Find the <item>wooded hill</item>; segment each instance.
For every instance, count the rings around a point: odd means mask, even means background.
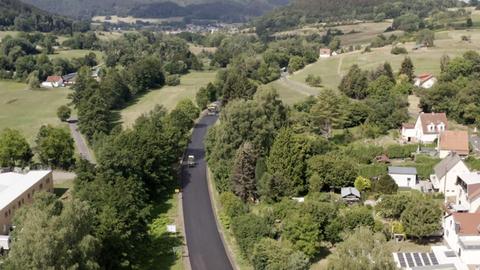
[[[82,1],[74,0],[26,0],[24,1],[42,9],[51,11],[55,13],[78,18],[89,18],[96,15],[130,15],[135,17],[146,18],[186,17],[193,19],[209,19],[227,21],[242,21],[247,19],[252,16],[258,16],[279,6],[287,4],[290,0],[174,0],[170,1],[160,0],[104,0],[100,1],[96,0],[86,0]]]
[[[279,8],[269,13],[258,19],[256,23],[257,31],[260,35],[270,34],[275,32],[293,28],[301,24],[319,22],[337,22],[357,20],[373,20],[380,21],[395,18],[405,14],[413,14],[423,19],[433,12],[450,7],[462,6],[462,2],[455,0],[404,0],[400,1],[382,0],[295,0],[287,6]]]
[[[46,12],[27,4],[25,4],[17,0],[0,0],[0,30],[7,30],[30,31],[53,32],[58,32],[69,33],[73,29],[77,31],[82,31],[86,26],[80,23],[76,23],[72,20]]]

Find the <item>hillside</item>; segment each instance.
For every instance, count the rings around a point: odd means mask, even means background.
[[[252,16],[258,16],[277,7],[288,3],[288,0],[174,0],[170,1],[166,0],[104,0],[100,1],[96,0],[86,0],[82,1],[72,0],[23,0],[26,2],[48,11],[59,14],[79,18],[89,18],[95,15],[131,15],[135,17],[148,18],[187,17],[194,19],[211,19],[229,21],[241,21],[247,19]]]
[[[71,32],[73,25],[73,21],[69,19],[46,12],[39,9],[28,4],[25,4],[17,0],[0,0],[0,29],[5,30],[31,31],[52,32],[50,31],[60,32]]]
[[[460,1],[454,0],[410,0],[406,1],[390,0],[294,0],[287,6],[279,8],[259,18],[256,23],[257,33],[261,35],[268,35],[280,31],[293,28],[306,23],[327,22],[341,22],[359,20],[369,20],[382,21],[385,19],[393,19],[405,14],[412,14],[421,18],[425,18],[434,12],[450,7],[454,7],[462,5]]]

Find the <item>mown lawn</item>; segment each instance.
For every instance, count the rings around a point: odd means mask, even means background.
[[[187,98],[195,102],[195,96],[200,87],[207,85],[210,82],[214,80],[216,73],[214,72],[209,72],[203,71],[201,72],[193,72],[181,77],[181,84],[177,86],[166,86],[159,89],[151,90],[144,95],[138,98],[129,106],[124,109],[120,112],[122,121],[125,126],[131,126],[140,115],[150,112],[156,105],[162,105],[168,110],[173,109],[180,100]]]
[[[429,72],[433,73],[437,75],[440,73],[440,58],[444,55],[448,55],[452,58],[460,55],[469,50],[480,50],[480,29],[472,29],[470,30],[444,31],[436,33],[435,47],[421,49],[416,51],[412,50],[414,43],[408,43],[404,45],[408,51],[408,55],[393,55],[390,52],[392,46],[388,46],[381,48],[375,48],[369,53],[363,53],[360,51],[351,52],[325,59],[321,59],[314,63],[307,66],[303,69],[289,76],[289,79],[305,84],[305,78],[310,74],[321,75],[323,87],[318,88],[319,92],[323,88],[337,89],[342,77],[346,74],[352,65],[357,64],[363,69],[371,70],[387,61],[391,64],[393,69],[397,72],[405,56],[411,57],[416,73]],[[294,87],[289,87],[278,80],[268,85],[275,87],[279,92],[286,103],[293,103],[301,100],[305,97]],[[470,42],[465,42],[461,41],[461,37],[465,35],[472,37]]]
[[[184,241],[183,236],[179,235],[182,229],[177,226],[177,233],[168,233],[165,227],[170,224],[176,224],[176,220],[178,219],[178,194],[172,193],[165,198],[159,199],[159,202],[155,203],[153,207],[153,219],[149,225],[148,237],[148,241],[145,245],[145,252],[140,269],[149,270],[165,270],[163,269],[179,270],[183,270],[183,265],[181,253],[181,248]],[[167,199],[166,202],[162,200]]]
[[[57,125],[61,124],[56,115],[56,109],[60,106],[68,103],[67,96],[71,90],[64,88],[33,90],[28,90],[26,84],[9,81],[0,81],[0,130],[7,128],[12,128],[20,130],[31,143],[42,125],[47,124]]]

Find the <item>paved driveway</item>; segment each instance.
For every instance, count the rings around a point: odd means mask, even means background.
[[[193,270],[228,270],[232,269],[230,262],[219,234],[211,203],[206,175],[206,170],[204,140],[208,127],[212,126],[217,119],[217,116],[204,116],[196,125],[193,131],[191,142],[188,147],[186,155],[194,155],[197,163],[195,167],[190,167],[185,166],[182,171],[183,209],[186,236],[191,266]]]

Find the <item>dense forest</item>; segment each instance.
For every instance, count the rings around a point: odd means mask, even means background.
[[[96,15],[131,15],[135,17],[148,18],[185,17],[188,19],[199,19],[220,20],[230,22],[235,22],[244,21],[252,16],[258,16],[273,9],[278,6],[287,4],[289,0],[231,0],[227,1],[209,0],[170,1],[160,0],[137,0],[133,1],[121,0],[105,0],[101,1],[91,0],[82,1],[70,0],[26,0],[26,2],[45,10],[49,10],[56,13],[73,17],[82,18],[89,18]]]
[[[420,18],[424,18],[436,11],[443,10],[449,7],[455,7],[461,3],[454,0],[419,0],[397,1],[375,0],[360,0],[362,1],[348,0],[335,1],[329,0],[295,0],[289,5],[275,10],[258,19],[255,24],[257,33],[261,36],[267,36],[273,33],[295,27],[305,23],[326,22],[334,22],[360,20],[370,20],[381,21],[385,19],[393,19],[405,15],[414,16]]]
[[[16,0],[0,0],[0,30],[13,30],[29,32],[31,31],[50,32],[57,32],[67,34],[69,34],[75,31],[86,31],[89,27],[89,23],[77,22],[70,19],[45,12]]]

